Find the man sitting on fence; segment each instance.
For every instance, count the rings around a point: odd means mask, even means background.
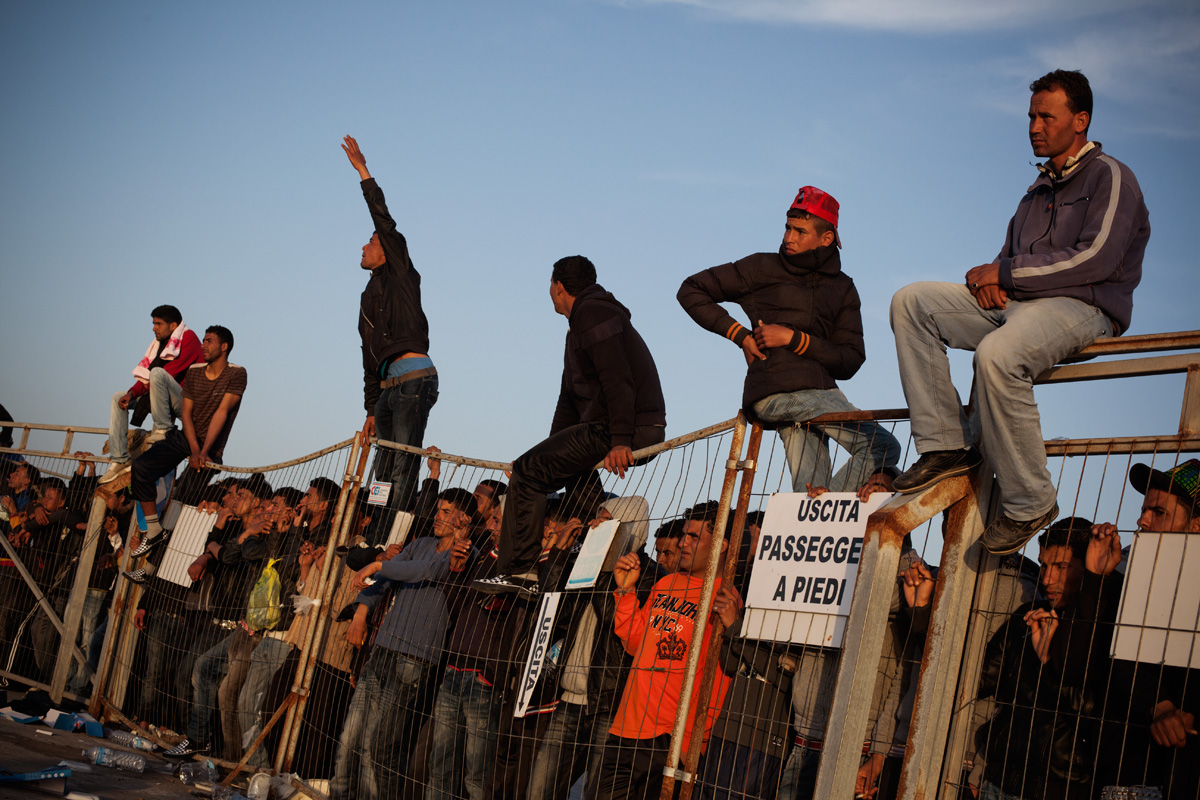
[[[682,692],[689,646],[696,635],[703,637],[697,675],[702,673],[712,629],[710,619],[696,619],[710,559],[718,559],[714,589],[719,591],[728,544],[723,538],[718,552],[713,549],[713,530],[719,508],[717,502],[707,502],[689,509],[685,515],[679,571],[660,579],[652,588],[649,600],[640,607],[635,593],[642,568],[638,554],[630,553],[619,558],[614,568],[616,607],[614,629],[634,661],[602,753],[602,768],[594,798],[657,797],[664,767],[677,765],[667,763],[669,747]],[[706,741],[730,679],[718,669],[707,706],[699,709],[699,683],[694,684],[683,741],[686,751],[694,724],[704,725]]]
[[[595,466],[602,461],[606,469],[622,477],[634,464],[632,452],[662,442],[665,437],[665,404],[655,362],[646,344],[631,323],[628,309],[596,282],[596,268],[587,258],[577,255],[560,259],[553,267],[549,292],[555,311],[569,319],[561,387],[549,437],[513,461],[512,478],[508,490],[500,546],[499,576],[479,582],[480,590],[536,592],[537,581],[534,566],[540,552],[540,538],[547,495],[567,487],[566,501],[581,518],[590,518],[603,490]]]
[[[132,495],[141,505],[147,527],[141,545],[131,553],[136,557],[143,555],[158,543],[163,532],[156,509],[156,481],[169,473],[186,457],[189,461],[189,469],[198,476],[212,463],[221,464],[224,449],[237,415],[247,383],[247,372],[243,367],[230,363],[228,359],[234,344],[233,334],[224,326],[214,325],[207,328],[201,347],[205,363],[190,366],[184,386],[182,415],[183,431],[173,428],[168,429],[163,439],[152,446],[134,464],[131,482]]]
[[[863,364],[865,355],[859,297],[852,279],[840,270],[839,203],[830,195],[812,186],[803,186],[787,212],[784,238],[778,253],[759,253],[691,275],[681,286],[676,297],[687,313],[702,327],[734,342],[742,349],[748,366],[742,401],[750,417],[778,424],[795,492],[805,492],[807,485],[822,485],[833,491],[852,491],[879,468],[896,466],[902,450],[888,430],[870,421],[808,424],[809,420],[827,413],[858,411],[837,387],[836,380],[849,380]],[[852,456],[836,474],[831,474],[827,439],[840,443]],[[748,317],[751,328],[744,327],[718,304],[736,302]]]
[[[391,596],[391,603],[377,631],[370,657],[360,675],[338,743],[335,774],[329,790],[331,799],[375,800],[403,775],[419,726],[412,711],[424,702],[429,679],[441,653],[449,619],[445,587],[452,557],[476,556],[468,538],[474,523],[475,499],[466,489],[452,488],[439,493],[434,466],[440,462],[430,460],[431,476],[421,488],[409,540],[398,554],[385,561],[373,561],[357,573],[356,581],[365,587],[358,595],[346,639],[357,648],[368,642],[368,614]]]
[[[100,479],[101,484],[110,482],[129,470],[131,458],[128,447],[129,410],[133,409],[133,424],[139,427],[148,412],[152,416],[153,430],[146,440],[147,446],[161,440],[176,418],[181,416],[183,405],[183,386],[188,368],[202,358],[199,338],[182,321],[182,315],[175,306],[161,305],[152,310],[152,325],[155,338],[133,371],[136,381],[126,392],[113,394],[110,418],[108,454],[111,462],[107,471]]]
[[[1100,723],[1097,713],[1104,703],[1110,662],[1108,651],[1123,579],[1115,571],[1122,558],[1119,536],[1109,526],[1094,526],[1090,520],[1070,516],[1054,522],[1040,538],[1041,587],[1045,601],[1019,607],[988,644],[979,689],[980,698],[993,698],[997,709],[992,719],[977,731],[977,745],[985,762],[980,792],[982,800],[1009,798],[1073,800],[1100,795],[1093,779],[1098,768],[1096,747]]]
[[[952,384],[946,346],[973,351],[979,438],[1001,490],[1001,511],[982,533],[983,546],[996,555],[1016,552],[1057,515],[1056,493],[1047,462],[1033,388],[1036,376],[1098,339],[1129,329],[1133,293],[1141,278],[1143,256],[1150,234],[1147,210],[1134,174],[1087,138],[1093,102],[1090,86],[1082,73],[1057,70],[1030,84],[1029,135],[1034,154],[1049,159],[1038,167],[1040,174],[1019,203],[998,258],[967,271],[964,283],[917,282],[898,291],[891,302],[891,316],[903,389],[911,412],[911,429],[920,458],[894,482],[897,492],[916,492],[947,477],[971,471],[982,459],[972,425]]]

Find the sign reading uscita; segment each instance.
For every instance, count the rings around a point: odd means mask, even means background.
[[[878,492],[864,503],[852,493],[827,493],[816,498],[790,493],[770,496],[759,541],[755,550],[744,627],[746,637],[827,646],[840,646],[849,610],[862,549],[867,517],[892,495]]]

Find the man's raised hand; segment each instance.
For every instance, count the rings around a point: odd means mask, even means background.
[[[1116,528],[1111,522],[1093,525],[1085,559],[1086,569],[1094,574],[1105,576],[1112,574],[1122,559],[1122,553],[1120,537]]]
[[[361,180],[367,180],[371,177],[366,165],[365,157],[362,153],[356,141],[353,137],[348,135],[344,137],[342,148],[346,154],[350,162],[359,174]]]
[[[624,593],[632,592],[635,587],[640,576],[640,560],[636,553],[627,553],[619,558],[615,564],[613,571],[614,579],[618,590]]]

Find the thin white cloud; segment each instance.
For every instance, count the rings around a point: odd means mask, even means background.
[[[817,25],[919,33],[948,33],[1042,25],[1051,19],[1055,26],[1116,11],[1127,11],[1138,6],[1160,5],[1163,0],[1095,0],[1085,3],[1074,0],[884,0],[624,0],[623,5],[682,5],[723,17],[773,24]]]

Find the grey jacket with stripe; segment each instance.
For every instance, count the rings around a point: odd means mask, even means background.
[[[1040,174],[1020,202],[1008,228],[1006,240],[998,257],[1000,285],[1016,300],[1063,296],[1077,298],[1101,309],[1114,323],[1116,334],[1128,330],[1132,313],[1132,295],[1141,278],[1143,256],[1150,234],[1148,213],[1137,179],[1128,167],[1103,152],[1099,143],[1089,142],[1073,162],[1069,161],[1061,176],[1046,165],[1039,165]]]

